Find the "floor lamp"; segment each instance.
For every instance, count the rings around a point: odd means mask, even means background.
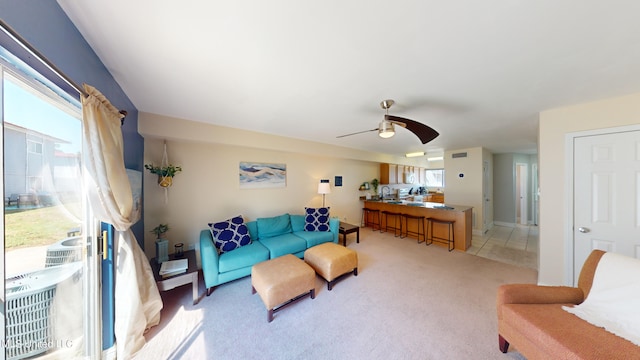
[[[325,207],[325,195],[331,193],[329,181],[328,179],[321,179],[319,184],[318,187],[318,194],[322,194],[323,198],[323,207]]]

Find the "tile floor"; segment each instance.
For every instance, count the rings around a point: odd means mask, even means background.
[[[521,226],[519,225],[515,227],[495,226],[481,236],[473,235],[472,240],[472,245],[467,251],[467,253],[503,262],[538,270],[538,227],[533,225],[529,226]]]

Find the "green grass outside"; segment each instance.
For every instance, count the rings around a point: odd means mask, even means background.
[[[46,207],[33,209],[19,210],[5,210],[5,249],[11,249],[52,244],[67,237],[67,232],[71,229],[81,225],[70,217],[61,204],[56,206]],[[73,213],[79,213],[76,208]]]

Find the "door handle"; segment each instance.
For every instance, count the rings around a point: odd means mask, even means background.
[[[590,232],[590,229],[585,227],[580,227],[579,226],[578,231],[582,233],[586,233]]]

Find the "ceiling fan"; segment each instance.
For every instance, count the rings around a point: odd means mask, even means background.
[[[430,127],[419,122],[401,117],[390,115],[388,113],[389,108],[394,104],[394,100],[389,99],[381,101],[380,105],[386,112],[384,120],[380,122],[378,128],[342,135],[336,137],[340,138],[367,132],[378,131],[378,135],[383,138],[389,138],[395,135],[394,125],[401,126],[414,133],[424,145],[437,137],[439,133]]]

